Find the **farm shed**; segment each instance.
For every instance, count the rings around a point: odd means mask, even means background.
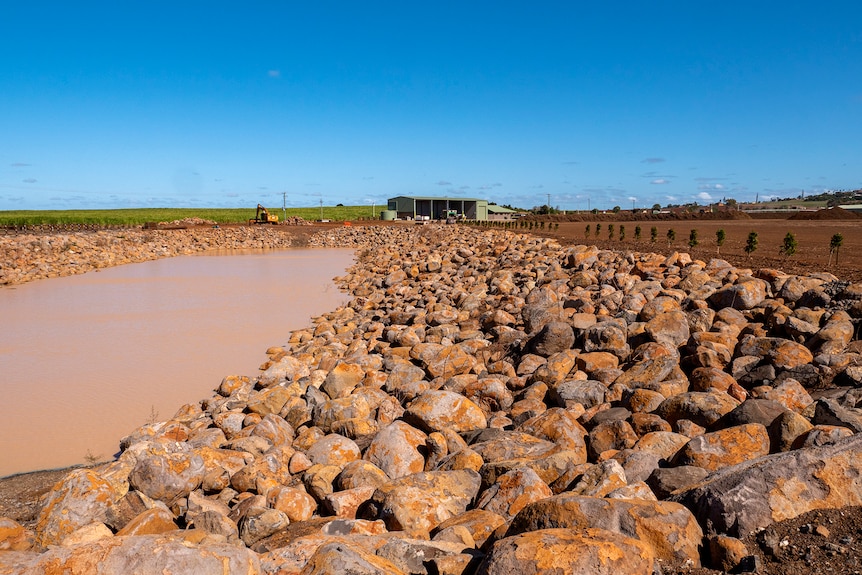
[[[466,219],[477,220],[488,220],[488,204],[487,200],[471,198],[451,197],[399,196],[388,199],[388,210],[396,212],[399,219],[441,219],[445,217],[448,210],[455,210],[458,214],[462,214]]]

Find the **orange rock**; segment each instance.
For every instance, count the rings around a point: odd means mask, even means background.
[[[639,540],[649,550],[649,554],[666,561],[692,561],[695,566],[699,565],[699,549],[703,534],[692,513],[680,504],[662,501],[629,500],[579,496],[569,493],[564,493],[527,505],[510,524],[507,535],[527,534],[541,528],[564,528],[573,532],[600,527],[611,530],[621,535]]]
[[[763,456],[769,453],[770,444],[768,432],[764,426],[756,423],[735,426],[709,433],[703,434],[690,440],[679,452],[674,461],[674,465],[694,465],[713,471],[734,465],[741,462]]]
[[[156,507],[147,510],[137,516],[124,526],[121,530],[117,532],[117,536],[144,535],[153,535],[168,532],[177,529],[173,516],[167,511],[161,508]]]

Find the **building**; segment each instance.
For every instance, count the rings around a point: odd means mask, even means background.
[[[505,221],[515,220],[525,215],[525,213],[495,205],[488,204],[488,220]]]
[[[398,219],[444,219],[451,209],[468,220],[488,220],[488,204],[487,200],[471,198],[449,197],[403,196],[388,199],[388,210],[395,213]]]

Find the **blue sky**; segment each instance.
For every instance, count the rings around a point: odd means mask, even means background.
[[[252,207],[257,204],[298,206],[376,204],[400,194],[476,197],[527,208],[548,203],[566,210],[712,201],[728,196],[744,201],[862,187],[862,3],[781,1],[433,2],[266,2],[174,1],[48,2],[5,2],[0,30],[0,210],[141,207]]]

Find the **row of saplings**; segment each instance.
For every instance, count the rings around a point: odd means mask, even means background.
[[[500,220],[496,221],[484,220],[465,220],[464,223],[470,224],[486,228],[515,229],[523,229],[531,231],[536,230],[546,230],[546,222],[542,220],[537,221],[520,219],[521,220]],[[553,230],[555,231],[559,229],[559,223],[555,222],[547,222],[547,228],[549,231]]]
[[[798,243],[793,232],[787,232],[779,249],[780,254],[788,257],[793,255],[797,252]],[[830,238],[830,266],[833,254],[837,265],[839,251],[843,243],[843,234],[837,233]],[[745,253],[749,256],[758,248],[758,233],[752,230],[748,235],[744,249]],[[720,250],[726,239],[726,231],[719,228],[716,232],[716,243],[717,251],[720,255]],[[698,229],[691,229],[688,241],[689,248],[693,248],[699,245]],[[676,240],[676,233],[674,228],[667,229],[666,238],[669,246]],[[614,224],[607,224],[607,238],[613,241],[616,230]],[[653,244],[658,241],[658,229],[654,225],[650,231],[650,240]],[[619,225],[618,240],[623,242],[626,237],[626,230],[624,225]],[[634,240],[640,241],[642,234],[642,229],[639,224],[634,230]],[[602,223],[596,223],[593,237],[598,238],[602,228]],[[589,240],[591,233],[591,224],[585,226],[585,238]]]

